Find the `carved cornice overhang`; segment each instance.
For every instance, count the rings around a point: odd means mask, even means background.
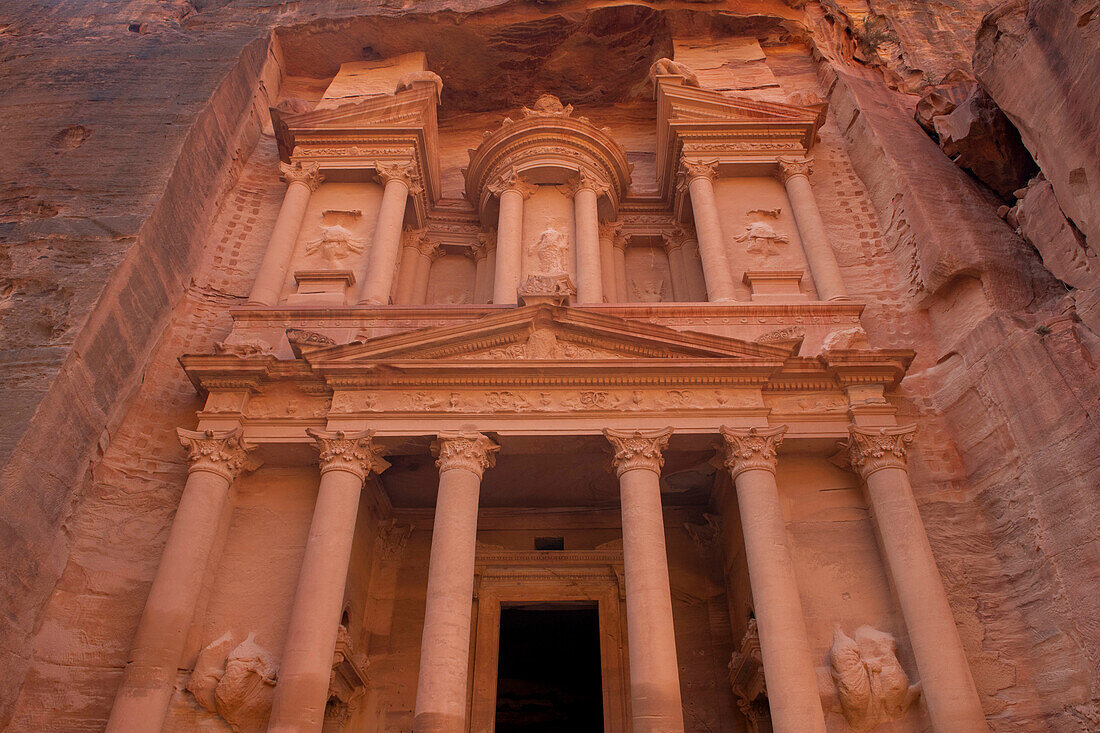
[[[717,91],[685,86],[683,76],[660,75],[656,81],[658,127],[657,136],[657,171],[661,198],[673,204],[680,159],[716,160],[722,169],[734,170],[743,175],[770,175],[777,169],[779,157],[802,156],[811,149],[821,118],[820,111],[814,108],[729,97]]]
[[[828,351],[820,357],[821,362],[826,365],[830,375],[841,387],[860,385],[879,385],[886,389],[892,389],[898,385],[915,357],[915,352],[911,350],[887,349],[849,349]]]
[[[583,171],[597,180],[606,189],[601,197],[611,209],[608,218],[613,218],[620,202],[625,197],[631,181],[631,166],[627,160],[624,148],[604,130],[596,127],[585,118],[572,116],[570,107],[563,112],[554,114],[531,113],[519,121],[506,120],[499,129],[488,134],[477,148],[470,150],[470,164],[465,172],[467,200],[475,203],[483,224],[492,225],[496,195],[489,188],[501,178],[514,173],[527,177],[533,183],[558,184],[565,183],[571,175]]]
[[[423,226],[430,210],[441,197],[441,170],[439,158],[437,108],[439,101],[437,85],[429,81],[422,81],[392,95],[381,95],[333,108],[294,114],[283,114],[273,109],[271,113],[280,155],[284,161],[317,163],[329,181],[369,173],[387,165],[413,164],[418,182],[410,197],[413,204],[413,226]]]

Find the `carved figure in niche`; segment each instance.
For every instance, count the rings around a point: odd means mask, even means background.
[[[830,674],[835,690],[837,707],[854,730],[864,731],[902,716],[921,694],[920,683],[911,685],[896,656],[896,643],[892,635],[865,625],[855,630],[855,638],[847,636],[839,627],[835,628],[833,643],[829,653]]]
[[[529,254],[534,255],[537,259],[539,266],[539,274],[550,275],[567,274],[567,267],[568,241],[563,233],[552,227],[547,227],[529,250]]]
[[[469,289],[464,289],[457,292],[453,291],[437,296],[436,303],[441,304],[467,304],[472,302],[472,297]]]
[[[323,259],[334,265],[351,254],[362,254],[364,242],[354,237],[351,231],[341,225],[321,226],[321,236],[317,239],[308,242],[306,246],[306,254],[311,256],[319,252]]]
[[[668,301],[667,284],[662,278],[644,280],[640,283],[635,279],[630,280],[635,300],[639,302],[653,303],[658,302]]]
[[[787,235],[778,234],[772,226],[764,222],[753,222],[745,226],[746,232],[734,240],[738,242],[746,242],[746,252],[756,254],[762,254],[767,257],[779,254],[782,244],[786,244],[789,240]]]
[[[256,642],[254,632],[249,633],[245,640],[233,647],[232,633],[226,632],[223,636],[206,646],[199,654],[195,667],[186,687],[204,709],[217,714],[235,731],[242,733],[260,732],[266,728],[276,685],[277,668],[269,652]]]
[[[649,73],[649,79],[652,84],[658,75],[678,75],[684,77],[685,81],[685,86],[700,87],[700,83],[697,75],[691,68],[684,64],[668,58],[660,58],[652,64]]]

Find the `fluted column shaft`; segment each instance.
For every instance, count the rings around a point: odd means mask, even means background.
[[[664,461],[661,453],[672,431],[603,431],[613,447],[613,463],[620,482],[633,730],[637,733],[667,733],[684,730],[683,716],[665,541],[664,522],[660,491],[660,471]]]
[[[776,733],[825,733],[825,725],[810,646],[775,478],[776,450],[786,430],[786,425],[770,429],[743,429],[721,428],[726,447],[725,463],[733,478],[740,514],[773,728]]]
[[[323,179],[316,164],[298,165],[280,164],[284,179],[288,184],[274,227],[262,260],[260,268],[247,303],[261,305],[277,305],[312,192],[319,186]]]
[[[372,440],[373,431],[352,434],[323,432],[310,429],[309,434],[316,440],[320,455],[321,479],[282,655],[268,731],[272,733],[303,733],[320,731],[323,725],[334,652],[342,608],[360,495],[364,481],[371,472],[379,473],[388,467]]]
[[[358,304],[369,305],[388,305],[401,242],[407,199],[416,189],[413,179],[413,165],[408,165],[378,166],[378,174],[384,185],[384,191],[368,257],[367,270],[363,278],[363,284]]]
[[[601,272],[601,262],[598,211],[598,183],[582,174],[573,185],[574,191],[573,195],[576,238],[577,282],[577,303],[582,304],[603,303],[603,284]]]
[[[439,484],[433,527],[424,625],[414,720],[414,733],[461,733],[465,726],[469,649],[475,561],[477,516],[481,477],[485,469],[493,465],[498,447],[486,436],[476,433],[442,433],[433,445],[433,452],[438,456]]]
[[[494,279],[493,302],[497,304],[514,305],[518,304],[518,289],[521,272],[522,252],[523,216],[524,200],[534,193],[537,187],[526,183],[518,174],[512,173],[493,186],[491,190],[499,195],[496,265]]]
[[[881,545],[899,601],[923,687],[923,696],[935,731],[945,733],[975,733],[989,730],[943,584],[909,481],[906,454],[915,434],[915,427],[865,429],[852,426],[849,445],[852,465],[863,477]]]
[[[725,241],[722,231],[716,196],[713,187],[713,181],[717,175],[717,162],[698,162],[684,161],[683,165],[688,183],[702,263],[709,301],[720,302],[735,300],[735,290],[725,250]]]
[[[159,733],[163,725],[210,556],[217,541],[218,531],[233,479],[248,465],[247,450],[239,429],[224,432],[177,430],[182,445],[189,450],[190,469],[161,559],[133,642],[131,654],[107,726],[110,733]]]
[[[805,254],[820,300],[848,299],[848,294],[833,249],[831,245],[808,177],[811,170],[811,163],[807,160],[784,160],[780,159],[780,178],[784,183]]]

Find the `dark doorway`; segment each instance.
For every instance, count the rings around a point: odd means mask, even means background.
[[[599,624],[597,605],[593,604],[544,604],[503,607],[501,613],[496,712],[496,733],[554,733],[597,733],[603,731],[602,693]]]

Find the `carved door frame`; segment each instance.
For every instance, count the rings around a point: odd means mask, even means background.
[[[504,604],[595,601],[598,609],[604,726],[605,733],[625,733],[629,731],[630,712],[622,556],[621,549],[609,550],[598,549],[593,551],[521,552],[497,551],[478,553],[471,668],[468,730],[472,733],[494,733],[495,721],[501,609]]]

